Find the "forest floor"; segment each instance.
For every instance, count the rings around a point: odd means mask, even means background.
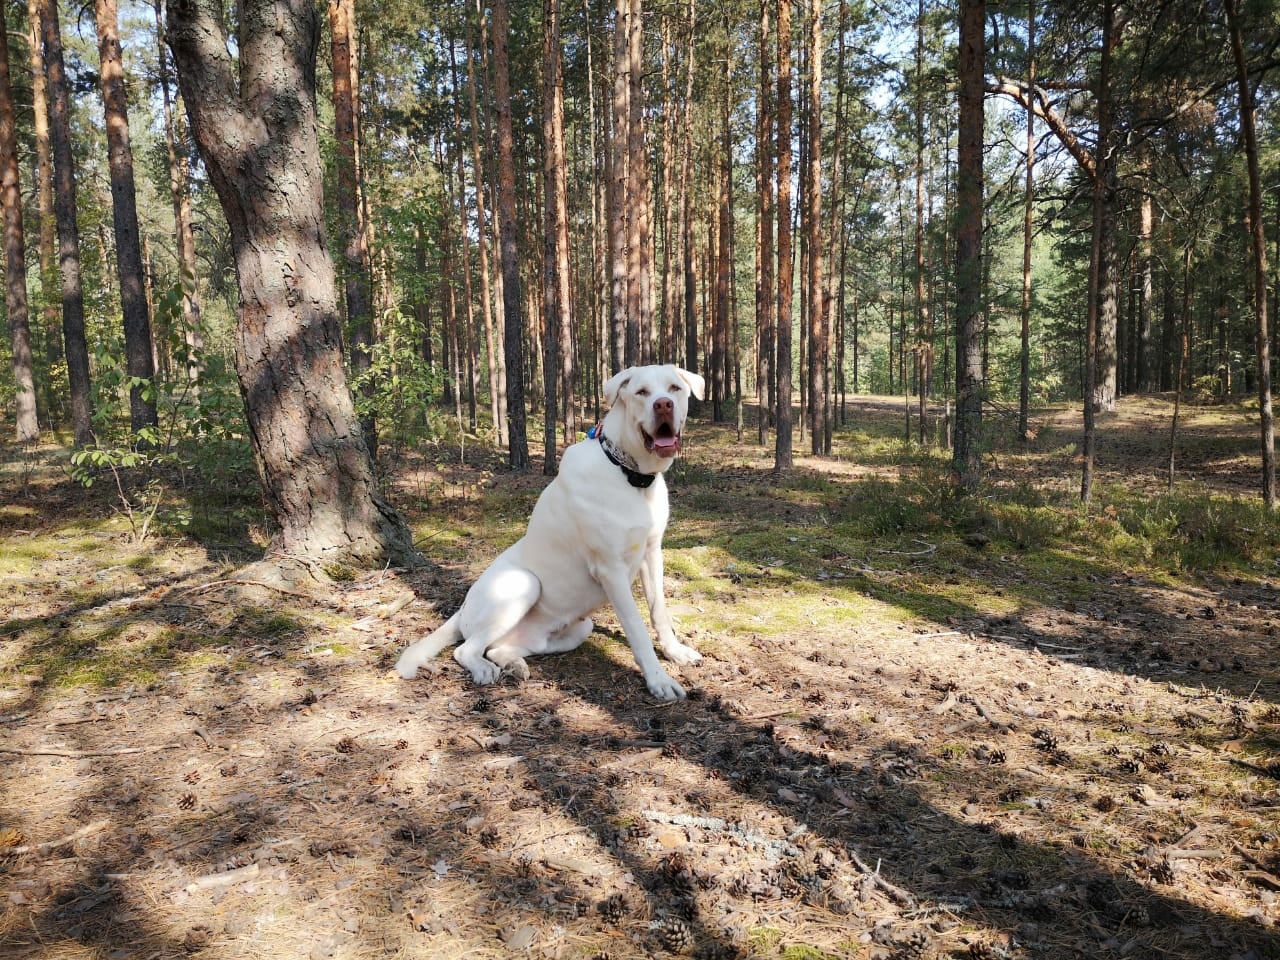
[[[1032,444],[994,443],[982,496],[960,497],[947,488],[945,455],[904,444],[901,400],[857,398],[830,459],[801,457],[787,478],[772,476],[772,453],[701,419],[687,428],[684,458],[672,469],[666,582],[680,632],[705,658],[680,672],[690,699],[669,705],[650,698],[609,611],[578,652],[533,660],[529,681],[478,689],[447,654],[412,683],[389,670],[400,650],[455,609],[477,572],[518,535],[545,479],[442,448],[393,465],[394,498],[411,518],[427,567],[338,575],[328,590],[261,586],[242,571],[258,550],[251,512],[218,535],[180,536],[169,502],[142,543],[116,507],[109,477],[86,492],[67,476],[65,449],[0,450],[0,957],[23,958],[641,958],[683,954],[703,958],[1280,958],[1280,552],[1277,522],[1259,508],[1255,424],[1246,407],[1183,407],[1175,490],[1167,491],[1169,402],[1134,398],[1100,422],[1098,485],[1091,511],[1079,509],[1078,411],[1042,411]]]

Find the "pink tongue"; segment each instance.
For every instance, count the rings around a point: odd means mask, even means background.
[[[655,450],[674,450],[678,449],[679,441],[678,437],[655,437],[653,443]]]

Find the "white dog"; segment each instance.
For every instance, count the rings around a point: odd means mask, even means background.
[[[677,640],[663,595],[662,540],[670,512],[663,474],[678,453],[690,395],[702,399],[704,378],[671,364],[623,369],[602,387],[611,409],[589,438],[566,449],[558,475],[538,498],[525,536],[499,556],[471,587],[461,608],[435,632],[411,645],[397,661],[396,671],[407,680],[448,645],[462,641],[453,655],[479,685],[493,683],[504,668],[524,680],[528,675],[525,656],[568,651],[582,644],[594,628],[589,615],[607,601],[613,605],[650,692],[662,701],[685,698],[685,690],[662,667],[631,590],[639,573],[658,640],[667,658],[680,666],[699,662],[701,654]]]

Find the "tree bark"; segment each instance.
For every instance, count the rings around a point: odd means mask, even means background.
[[[771,0],[761,0],[760,9],[759,62],[759,86],[756,149],[757,179],[757,252],[756,261],[757,283],[756,314],[758,347],[757,358],[758,441],[762,447],[767,444],[769,427],[773,415],[775,366],[775,325],[774,308],[777,296],[774,263],[774,184],[773,79],[769,48],[771,36],[769,14]]]
[[[70,393],[74,443],[78,448],[93,442],[89,360],[85,332],[85,318],[80,263],[75,174],[70,125],[69,89],[65,69],[56,0],[38,0],[44,63],[49,99],[50,136],[54,179],[54,206],[58,237],[62,300],[62,322]]]
[[[214,0],[171,0],[168,7],[169,37],[193,133],[229,224],[239,290],[239,308],[234,335],[236,368],[252,444],[270,511],[279,526],[272,540],[272,553],[287,558],[353,563],[414,562],[412,537],[402,517],[382,498],[346,380],[333,264],[325,244],[321,167],[316,112],[316,61],[320,30],[320,11],[307,0],[248,0],[242,7],[237,57],[232,56],[222,27],[221,6]]]
[[[33,443],[39,439],[35,384],[30,338],[25,253],[14,106],[8,51],[8,31],[4,9],[0,6],[0,205],[3,209],[3,244],[5,256],[6,317],[9,324],[15,392],[15,440],[20,443]]]
[[[616,372],[629,364],[634,320],[631,314],[629,259],[630,219],[634,214],[629,205],[628,176],[630,127],[630,0],[616,0],[615,9],[613,56],[613,86],[611,106],[611,134],[609,142],[610,172],[609,217],[609,257],[611,276],[611,336],[610,349],[612,371]]]
[[[100,62],[100,77],[107,140],[117,269],[123,320],[127,372],[130,379],[130,417],[132,433],[136,437],[147,428],[154,430],[159,420],[153,391],[155,374],[149,307],[146,296],[133,164],[119,35],[116,0],[94,0]]]
[[[1025,126],[1025,181],[1023,203],[1023,249],[1020,330],[1020,353],[1018,437],[1024,444],[1031,439],[1029,425],[1030,388],[1030,321],[1032,290],[1032,261],[1035,166],[1035,114],[1029,99],[1026,107]],[[1035,39],[1035,0],[1028,0],[1027,89],[1034,89],[1036,60]]]
[[[1268,331],[1267,276],[1268,272],[1262,189],[1256,128],[1255,108],[1241,32],[1236,0],[1224,0],[1236,70],[1242,129],[1245,148],[1249,187],[1247,216],[1252,252],[1257,367],[1262,459],[1262,495],[1268,509],[1276,508],[1274,433],[1270,371],[1270,336]]]
[[[792,391],[792,290],[793,280],[791,204],[791,151],[792,119],[791,66],[791,0],[777,0],[777,125],[776,129],[778,292],[776,338],[777,394],[776,401],[775,472],[785,472],[793,467]]]
[[[159,81],[161,87],[169,179],[169,187],[175,222],[175,245],[177,250],[183,295],[183,338],[187,348],[186,375],[197,397],[203,339],[199,290],[189,185],[189,169],[185,139],[180,133],[173,106],[170,88],[169,54],[163,23],[162,4],[157,0],[155,7],[157,34]]]
[[[959,127],[956,201],[957,205],[957,279],[956,302],[957,403],[952,472],[960,486],[972,492],[981,482],[981,458],[983,439],[984,372],[982,366],[982,268],[981,259],[983,215],[983,83],[985,54],[985,0],[961,0],[959,11]]]
[[[494,83],[498,146],[498,216],[502,261],[508,415],[509,465],[516,471],[527,471],[530,465],[524,400],[522,288],[516,234],[516,208],[508,44],[509,40],[509,14],[506,0],[497,0],[493,4]]]
[[[42,46],[42,33],[39,0],[27,0],[28,56],[32,80],[33,126],[36,155],[36,187],[38,222],[38,251],[42,324],[45,335],[47,364],[51,370],[63,362],[64,352],[60,306],[56,295],[59,285],[56,222],[53,195],[52,153],[49,129],[49,107]],[[45,381],[46,408],[52,421],[57,404],[54,389],[55,377],[47,377]]]
[[[328,0],[328,15],[330,26],[337,183],[338,241],[342,251],[342,268],[351,369],[355,378],[366,377],[371,365],[374,340],[371,297],[371,267],[361,206],[361,178],[356,101],[357,78],[352,47],[355,33],[354,0]],[[378,442],[375,416],[370,412],[360,418],[369,452],[376,458]],[[370,381],[360,387],[367,400],[377,391]]]
[[[822,120],[821,112],[822,66],[821,0],[809,0],[808,22],[809,30],[808,176],[807,216],[808,252],[808,297],[809,359],[808,372],[811,449],[815,456],[830,452],[826,441],[828,413],[826,377],[829,347],[826,302],[823,285],[822,192],[821,162]]]
[[[479,145],[478,98],[477,79],[472,51],[471,21],[469,14],[466,19],[467,67],[473,175],[476,181],[476,209],[477,239],[482,305],[485,327],[486,361],[490,386],[490,409],[499,444],[504,446],[507,442],[505,359],[498,347],[495,331],[495,309],[491,277],[489,251],[488,220],[485,197],[485,175]],[[482,19],[481,24],[481,44],[483,48],[487,40]]]
[[[545,237],[544,242],[544,380],[545,402],[544,475],[553,476],[557,473],[557,427],[559,404],[563,402],[567,421],[572,407],[571,316],[568,238],[567,189],[565,163],[563,81],[559,0],[543,0],[543,108]],[[571,436],[566,423],[566,441]]]

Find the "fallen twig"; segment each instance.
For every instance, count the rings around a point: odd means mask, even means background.
[[[260,871],[259,863],[255,862],[244,867],[225,872],[201,876],[185,886],[184,890],[189,893],[231,885],[257,877]]]
[[[30,853],[45,853],[102,831],[111,825],[111,820],[104,819],[87,825],[63,837],[50,841],[13,847],[1,852],[7,855],[22,855]]]
[[[913,909],[916,907],[916,900],[909,892],[895,885],[881,876],[878,863],[876,869],[872,870],[861,858],[855,850],[849,849],[849,854],[855,865],[882,890],[894,900],[906,907]]]
[[[179,748],[180,744],[167,744],[155,747],[134,747],[118,748],[107,750],[73,750],[50,747],[40,747],[28,749],[20,748],[0,747],[0,753],[31,756],[55,756],[71,758],[81,758],[135,754]]]

